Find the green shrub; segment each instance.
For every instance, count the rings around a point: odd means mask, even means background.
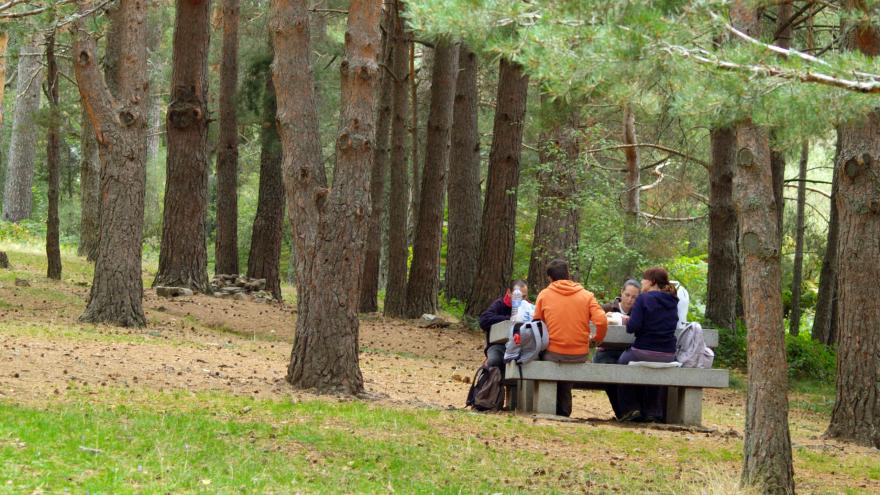
[[[836,375],[836,355],[833,349],[817,341],[814,341],[808,333],[805,332],[795,336],[789,334],[785,335],[787,360],[789,366],[788,370],[790,378],[800,380],[814,380],[825,383],[833,383]]]
[[[805,332],[797,336],[785,334],[786,352],[789,377],[794,380],[813,380],[824,383],[833,383],[836,375],[836,356],[834,350],[817,341],[812,340],[809,334]],[[719,329],[719,346],[715,349],[716,355],[716,367],[735,369],[745,371],[747,367],[747,332],[744,322],[738,320],[735,330]]]

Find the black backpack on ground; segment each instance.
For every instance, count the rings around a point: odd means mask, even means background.
[[[497,411],[502,409],[504,404],[504,389],[502,385],[502,374],[500,368],[492,366],[483,365],[477,371],[467,397],[466,405],[478,411]]]

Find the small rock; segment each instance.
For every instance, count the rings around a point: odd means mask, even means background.
[[[18,287],[30,287],[31,285],[29,281],[25,279],[22,279],[16,278],[14,284]]]
[[[423,314],[420,321],[419,326],[425,328],[442,328],[447,327],[451,324],[445,320],[437,315],[429,314]]]
[[[233,294],[233,299],[240,301],[248,301],[253,299],[250,295],[240,292]]]
[[[188,288],[178,287],[174,287],[156,286],[156,292],[158,296],[167,297],[192,296],[194,291]]]

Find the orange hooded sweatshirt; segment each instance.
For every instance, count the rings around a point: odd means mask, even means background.
[[[548,351],[566,355],[588,354],[590,338],[589,321],[593,322],[597,331],[595,341],[600,342],[604,340],[608,326],[605,314],[592,293],[585,290],[580,284],[567,280],[559,280],[552,283],[539,294],[533,318],[545,322],[549,330],[549,342]]]

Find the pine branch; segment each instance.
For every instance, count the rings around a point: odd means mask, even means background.
[[[710,167],[709,163],[681,151],[658,144],[648,143],[637,143],[635,144],[630,144],[616,145],[600,148],[586,150],[586,153],[592,153],[636,147],[644,147],[656,149],[662,151],[681,157],[699,164],[708,169]]]

